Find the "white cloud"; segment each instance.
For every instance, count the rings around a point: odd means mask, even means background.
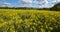
[[[60,2],[60,0],[57,0],[57,2]]]
[[[60,2],[60,0],[19,0],[20,3],[21,1],[20,5],[15,5],[17,4],[13,5],[12,3],[4,2],[0,2],[1,5],[2,3],[2,7],[3,6],[6,7],[4,6],[13,7],[29,7],[40,8],[47,8],[55,6],[53,5],[55,4],[59,2]],[[6,1],[8,0],[4,0]],[[48,1],[49,1],[49,2],[48,3]],[[34,6],[34,4],[35,4],[35,5]]]
[[[47,0],[22,0],[22,3],[24,7],[35,7],[37,8],[40,7],[39,5],[46,5],[48,3]],[[34,4],[37,4],[33,6],[33,2]],[[38,5],[38,6],[35,6]],[[21,0],[20,0],[21,1]],[[41,7],[42,7],[42,6]]]
[[[60,0],[22,0],[24,4],[25,3],[26,4],[22,6],[28,7],[26,6],[30,7],[41,8],[47,8],[55,6],[53,5],[55,4],[59,2],[60,2]],[[34,5],[31,3],[37,4],[33,6]],[[48,2],[49,1],[51,2]],[[31,6],[31,4],[32,4],[32,5]],[[36,6],[37,5],[39,6]]]
[[[32,0],[23,0],[21,1],[25,4],[31,4],[32,2]]]
[[[38,5],[38,4],[43,5],[47,4],[48,3],[47,0],[34,0],[33,2]]]
[[[11,3],[6,2],[2,2],[4,3],[2,4],[11,5]]]
[[[10,3],[6,2],[0,2],[0,5],[3,7],[12,7],[14,6]]]

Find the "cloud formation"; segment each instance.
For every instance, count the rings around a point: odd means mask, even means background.
[[[32,6],[37,8],[49,8],[49,7],[53,7],[57,3],[60,2],[60,0],[24,0],[22,1],[25,4],[25,6],[28,6],[29,7],[29,6]],[[32,5],[30,5],[31,3]],[[37,7],[36,5],[38,5]],[[29,5],[28,5],[29,4]],[[35,5],[34,4],[35,4]],[[34,5],[34,6],[33,5]]]
[[[31,4],[32,2],[32,0],[22,0],[23,3],[27,4]]]
[[[60,2],[60,0],[15,0],[15,1],[18,1],[19,3],[18,5],[14,3],[14,1],[13,1],[14,4],[8,2],[6,2],[7,0],[4,0],[4,1],[1,0],[0,2],[0,6],[3,6],[4,7],[4,6],[8,6],[8,7],[33,7],[33,8],[50,8],[50,7],[53,7],[56,3]],[[12,1],[12,0],[11,1]],[[2,2],[1,1],[2,1]]]
[[[34,0],[33,3],[43,5],[48,3],[47,0]]]
[[[11,3],[5,2],[0,2],[0,6],[3,7],[13,7]]]

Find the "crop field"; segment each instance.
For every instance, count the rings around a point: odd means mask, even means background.
[[[44,10],[23,10],[19,9],[21,10],[11,9],[0,9],[0,32],[60,32],[60,12],[56,11],[52,11]]]

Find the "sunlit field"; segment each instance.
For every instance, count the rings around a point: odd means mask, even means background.
[[[0,32],[60,32],[60,12],[56,11],[42,10],[22,10],[20,9],[21,10],[16,9],[18,10],[14,9],[0,9]]]

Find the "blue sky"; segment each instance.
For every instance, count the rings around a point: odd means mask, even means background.
[[[53,6],[57,3],[60,2],[60,0],[0,0],[0,6],[5,7],[5,6],[12,7],[28,7],[41,8],[49,8]]]

